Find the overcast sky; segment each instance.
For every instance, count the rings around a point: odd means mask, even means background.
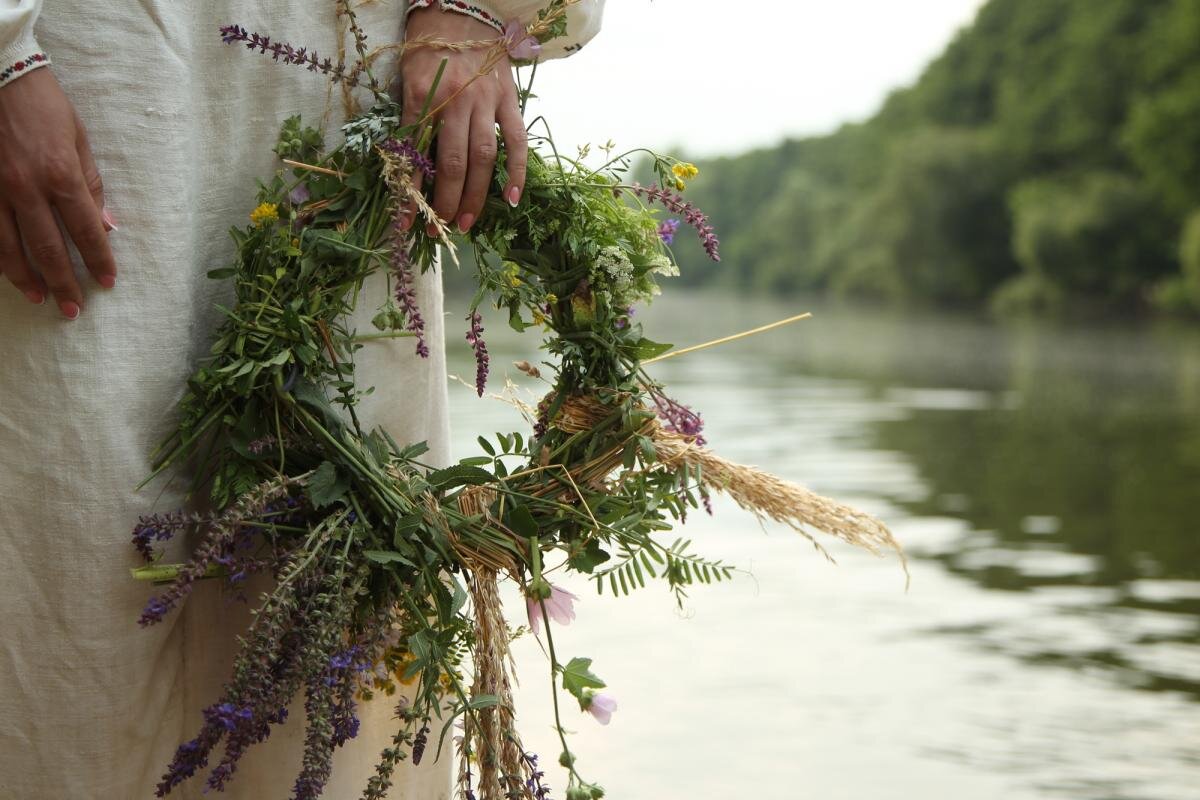
[[[583,52],[564,61],[550,62],[540,67],[535,90],[543,99],[530,109],[548,115],[560,146],[614,139],[621,149],[641,145],[660,148],[683,146],[692,155],[724,154],[777,142],[783,137],[827,132],[848,121],[864,119],[876,110],[891,89],[911,83],[962,26],[969,24],[985,0],[617,0],[608,0],[603,31]]]

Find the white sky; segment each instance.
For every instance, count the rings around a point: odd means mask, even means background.
[[[608,0],[603,32],[577,56],[541,65],[534,90],[540,97],[528,110],[548,116],[560,147],[615,139],[620,151],[637,145],[665,149],[683,147],[690,156],[734,153],[794,136],[828,132],[844,122],[864,119],[877,109],[890,90],[913,82],[960,28],[971,22],[984,0]]]

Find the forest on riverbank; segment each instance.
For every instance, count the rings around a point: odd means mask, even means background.
[[[722,265],[703,266],[703,254],[691,236],[677,237],[684,282],[775,292],[818,292],[895,302],[1016,311],[1085,306],[1110,310],[1156,309],[1177,313],[1200,314],[1200,0],[991,0],[912,86],[894,92],[874,117],[824,136],[786,141],[775,147],[699,162],[702,172],[686,195],[708,212],[722,237]],[[797,74],[787,80],[817,79]]]

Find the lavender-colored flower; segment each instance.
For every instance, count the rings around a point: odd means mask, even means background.
[[[289,202],[294,206],[298,206],[308,201],[311,197],[311,193],[306,183],[301,182],[289,192],[288,197]]]
[[[132,543],[147,562],[154,561],[154,552],[150,542],[155,541],[165,541],[170,539],[189,524],[189,520],[185,519],[182,512],[177,511],[166,514],[157,514],[140,517],[138,524],[134,529],[132,535]]]
[[[680,220],[672,218],[664,221],[659,225],[657,231],[660,238],[664,243],[669,245],[673,243],[674,237],[680,225]]]
[[[381,142],[380,147],[388,152],[406,159],[427,178],[435,178],[435,170],[433,162],[424,154],[420,152],[413,142],[407,138],[400,140],[393,137]]]
[[[719,250],[719,241],[712,226],[708,223],[708,217],[693,204],[684,200],[679,194],[654,184],[649,187],[643,187],[636,183],[632,187],[632,191],[637,197],[646,199],[649,203],[658,202],[673,213],[679,214],[688,224],[696,229],[706,252],[713,261],[720,261]]]
[[[521,759],[529,774],[525,784],[526,788],[536,800],[550,800],[550,787],[542,782],[546,773],[538,768],[538,755],[522,751]]]
[[[270,53],[275,61],[307,67],[309,71],[320,72],[328,77],[335,83],[344,83],[350,86],[358,86],[362,72],[361,64],[357,65],[347,73],[345,62],[339,60],[335,65],[329,58],[321,59],[315,51],[311,52],[306,48],[296,48],[289,44],[281,42],[271,42],[270,37],[248,32],[237,24],[219,27],[222,40],[225,44],[243,43],[248,49],[257,50],[263,54]]]
[[[416,354],[422,358],[428,358],[430,353],[424,336],[425,324],[418,305],[414,284],[413,270],[414,266],[407,244],[404,240],[404,232],[401,226],[401,213],[398,209],[394,223],[395,235],[392,248],[391,265],[393,276],[395,280],[395,297],[404,315],[406,330],[416,335]]]
[[[700,415],[687,406],[662,395],[654,394],[654,400],[659,416],[666,421],[665,429],[693,438],[696,444],[702,446],[707,443],[703,435],[704,424]]]
[[[543,602],[545,607],[545,611],[553,621],[565,626],[574,620],[576,615],[573,606],[573,602],[578,599],[575,595],[550,583],[550,597],[543,599],[526,596],[527,611],[531,629],[536,636],[540,633],[540,626],[543,619]]]
[[[534,59],[540,54],[542,47],[540,42],[533,36],[529,34],[526,28],[519,19],[513,18],[504,25],[503,41],[508,54],[513,60],[526,61]]]
[[[466,336],[466,340],[471,344],[474,351],[477,365],[476,382],[477,393],[481,398],[484,393],[489,372],[489,356],[487,347],[482,335],[484,330],[481,316],[473,309],[467,318],[471,326]]]
[[[604,693],[589,693],[585,698],[585,710],[593,716],[600,724],[605,725],[609,724],[612,714],[618,707],[616,699],[611,695]]]

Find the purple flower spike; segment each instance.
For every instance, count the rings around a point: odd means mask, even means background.
[[[720,261],[719,250],[719,241],[712,226],[708,223],[708,217],[693,204],[684,200],[679,194],[653,184],[649,187],[643,187],[635,183],[632,187],[632,191],[638,198],[643,198],[649,203],[658,202],[673,213],[679,214],[687,224],[696,229],[706,253],[714,261]]]
[[[658,414],[666,422],[665,429],[693,438],[697,445],[704,446],[706,441],[703,435],[704,424],[700,415],[687,406],[664,396],[655,394],[654,399]]]
[[[478,395],[482,397],[485,390],[489,369],[489,356],[486,344],[482,336],[483,332],[482,319],[477,311],[472,311],[467,318],[470,323],[470,328],[465,338],[472,346],[474,350],[477,364],[476,385]]]
[[[396,238],[393,247],[391,261],[392,272],[395,279],[395,297],[405,317],[405,330],[415,334],[417,339],[416,352],[421,358],[427,358],[431,355],[424,336],[425,324],[418,305],[414,284],[413,265],[409,251],[403,239],[404,233],[400,226],[401,220],[399,211],[394,226]]]
[[[412,165],[426,177],[432,179],[435,175],[435,169],[432,161],[418,150],[416,146],[408,139],[398,140],[390,137],[379,146],[392,154],[408,159]]]
[[[226,44],[244,43],[248,50],[256,50],[263,54],[270,53],[273,60],[300,66],[306,66],[309,71],[318,71],[330,78],[335,83],[345,82],[348,86],[358,86],[360,72],[358,68],[352,70],[347,74],[345,62],[340,61],[335,64],[328,58],[320,59],[315,52],[310,52],[305,48],[296,48],[287,43],[271,41],[269,37],[249,32],[237,25],[227,25],[219,28],[222,41]]]

